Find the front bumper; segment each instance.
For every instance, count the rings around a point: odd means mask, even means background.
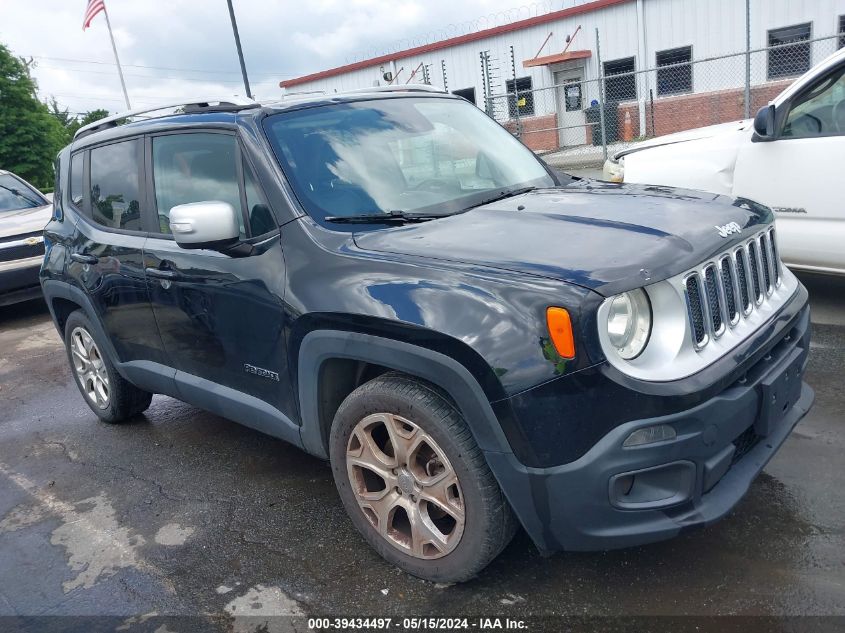
[[[43,255],[4,262],[0,262],[0,305],[4,305],[39,297],[41,293],[39,278],[39,272],[43,259]]]
[[[748,490],[752,482],[813,404],[814,392],[802,380],[808,357],[810,332],[809,309],[805,306],[764,356],[724,390],[692,408],[675,413],[631,421],[613,428],[574,462],[546,468],[525,467],[512,453],[487,452],[486,458],[523,525],[541,550],[600,550],[632,546],[670,538],[692,528],[709,525],[729,512]],[[623,447],[623,442],[635,430],[660,424],[674,427],[676,439],[635,447]],[[644,498],[633,482],[628,498],[624,493],[631,474],[646,482]]]

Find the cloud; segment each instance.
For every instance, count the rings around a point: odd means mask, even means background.
[[[518,3],[514,0],[410,0],[402,3],[388,0],[310,0],[305,2],[262,0],[234,0],[234,4],[251,85],[257,97],[268,100],[281,95],[278,81],[343,64],[348,60],[394,48],[399,40],[407,40],[488,14],[504,11]],[[133,107],[196,97],[220,97],[244,94],[226,3],[191,0],[140,2],[133,0],[108,0],[107,4]],[[33,72],[43,99],[53,95],[74,113],[102,107],[114,111],[125,108],[103,15],[98,15],[85,33],[80,28],[86,0],[3,0],[3,19],[0,23],[0,41],[17,54],[34,58]]]

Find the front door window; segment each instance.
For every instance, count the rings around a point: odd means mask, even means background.
[[[801,138],[836,135],[845,135],[845,66],[841,66],[817,82],[814,86],[798,97],[791,103],[783,131],[782,136],[789,138]]]

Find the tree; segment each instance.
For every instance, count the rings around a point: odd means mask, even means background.
[[[72,142],[75,133],[83,126],[103,118],[109,116],[109,111],[104,109],[96,109],[88,112],[80,117],[74,116],[70,114],[66,107],[63,111],[53,96],[48,104],[50,114],[59,121],[66,133],[65,145]]]
[[[58,118],[50,113],[48,106],[38,100],[36,83],[30,75],[28,67],[21,59],[14,56],[5,45],[0,44],[0,168],[12,171],[42,189],[52,189],[54,181],[53,161],[66,140],[66,132]]]

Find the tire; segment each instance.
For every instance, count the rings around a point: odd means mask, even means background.
[[[355,526],[374,549],[385,559],[414,576],[437,582],[462,582],[474,577],[500,553],[513,537],[517,524],[511,509],[474,440],[463,417],[445,393],[425,382],[401,374],[387,373],[360,386],[343,401],[335,416],[329,438],[331,463],[336,485],[346,510]]]
[[[123,422],[143,412],[150,406],[152,394],[136,387],[123,378],[116,370],[110,358],[103,352],[105,348],[87,316],[82,310],[77,310],[68,317],[65,327],[65,345],[74,379],[85,401],[95,414],[103,421],[112,424]]]

